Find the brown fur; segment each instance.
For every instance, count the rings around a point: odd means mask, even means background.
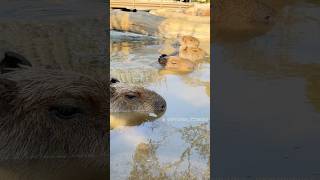
[[[203,49],[196,47],[186,47],[181,46],[179,49],[179,57],[182,58],[190,60],[194,62],[199,61],[205,58],[207,54],[206,53]]]
[[[179,38],[179,40],[180,46],[187,47],[195,47],[195,48],[199,47],[200,43],[200,41],[196,38],[195,37],[186,35],[187,36],[183,36]]]
[[[109,96],[108,91],[108,80],[97,77],[90,77],[79,73],[50,70],[26,68],[26,69],[7,73],[0,76],[2,82],[7,81],[8,86],[2,86],[0,91],[1,98],[0,123],[0,158],[31,158],[44,157],[67,156],[105,156],[107,139],[107,120],[109,105],[108,100]],[[79,111],[71,116],[61,116],[60,112],[65,107],[70,107],[77,108]]]
[[[162,66],[164,66],[164,69],[179,72],[189,72],[193,71],[196,65],[196,64],[189,60],[184,58],[182,58],[178,56],[168,56],[164,57],[166,59],[166,63]]]
[[[164,99],[159,95],[153,91],[152,91],[140,86],[126,84],[118,82],[111,84],[110,89],[111,98],[110,99],[110,112],[134,112],[153,113],[159,115],[163,113],[166,109],[166,103]]]
[[[197,38],[190,36],[182,36],[178,38],[180,46],[178,52],[175,52],[170,55],[163,54],[158,58],[159,63],[163,65],[164,69],[167,70],[178,72],[189,72],[193,71],[199,61],[203,59],[207,56],[207,54],[203,49],[199,48],[200,42]]]
[[[187,59],[194,62],[197,61],[204,59],[207,54],[206,53],[203,49],[199,48],[200,42],[197,38],[190,36],[182,36],[179,41],[180,44],[179,51],[178,55],[180,58]]]

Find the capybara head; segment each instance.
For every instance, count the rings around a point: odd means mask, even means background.
[[[158,59],[159,64],[161,64],[165,70],[171,70],[179,72],[190,72],[194,70],[195,66],[195,64],[191,61],[187,59],[182,58],[177,56],[169,56],[165,54],[162,54]]]
[[[179,37],[179,40],[180,46],[187,47],[199,47],[200,41],[196,38],[192,36],[186,36],[188,35]]]
[[[166,101],[158,94],[153,91],[147,89],[143,87],[131,84],[126,84],[115,80],[114,79],[110,85],[110,112],[139,112],[149,114],[161,115],[165,112],[166,108]]]
[[[1,63],[0,86],[0,158],[31,158],[54,157],[59,156],[68,157],[105,156],[107,145],[107,134],[109,130],[107,122],[109,106],[109,80],[101,77],[94,77],[74,72],[59,70],[52,70],[20,66],[30,64],[26,59],[22,59],[16,55],[8,54]]]

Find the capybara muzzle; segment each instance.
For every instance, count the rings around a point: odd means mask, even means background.
[[[162,64],[160,65],[165,66],[167,63],[167,57],[169,57],[165,54],[163,54],[159,56],[158,60],[159,64]]]

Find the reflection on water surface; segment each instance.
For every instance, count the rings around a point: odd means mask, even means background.
[[[110,116],[110,129],[119,128],[129,126],[137,126],[144,123],[148,121],[152,121],[153,120],[161,117],[161,115],[157,115],[153,113],[147,114],[146,113],[134,112],[128,113],[124,112],[121,112],[117,113],[111,113]]]
[[[158,63],[158,58],[162,51],[170,51],[172,47],[167,45],[168,41],[163,41],[158,39],[133,35],[131,36],[118,35],[117,32],[112,32],[110,45],[111,49],[111,75],[119,79],[120,81],[142,85],[159,93],[167,101],[167,111],[159,118],[145,117],[138,117],[133,114],[128,116],[134,121],[126,121],[126,116],[111,114],[114,123],[117,128],[112,129],[110,137],[111,141],[111,168],[111,179],[209,179],[209,113],[210,96],[209,69],[210,67],[208,59],[200,64],[194,72],[182,74],[163,71]]]

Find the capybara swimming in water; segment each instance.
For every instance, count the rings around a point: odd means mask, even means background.
[[[179,41],[180,45],[180,46],[187,47],[197,47],[195,48],[199,47],[200,43],[200,41],[196,38],[192,36],[186,35],[181,37],[180,37],[178,41]]]
[[[143,87],[131,84],[122,83],[117,80],[113,78],[110,85],[110,112],[139,112],[148,114],[152,113],[153,114],[160,115],[164,113],[166,109],[166,101],[158,94],[153,91],[146,89]]]
[[[23,158],[36,158],[62,156],[72,157],[77,156],[104,156],[106,152],[107,136],[108,131],[107,121],[109,105],[108,101],[109,97],[108,89],[109,89],[108,80],[97,77],[91,77],[86,75],[68,71],[54,70],[27,67],[23,68],[7,69],[5,65],[10,65],[9,68],[15,67],[19,67],[19,64],[28,64],[24,58],[19,61],[19,56],[11,55],[7,53],[8,56],[1,62],[3,72],[0,76],[0,97],[0,158],[12,159]]]
[[[205,51],[200,48],[199,47],[200,42],[197,38],[190,36],[183,36],[178,39],[180,47],[178,52],[175,52],[170,55],[164,54],[160,55],[158,59],[159,64],[161,64],[166,70],[170,70],[178,72],[189,72],[193,71],[195,67],[197,62],[205,58],[206,54],[207,55]]]
[[[194,62],[197,61],[204,59],[207,54],[206,53],[203,49],[199,48],[200,42],[197,38],[190,36],[182,36],[179,41],[180,44],[178,56],[185,59],[189,59],[189,60]]]
[[[100,76],[91,76],[71,71],[25,67],[30,63],[25,63],[26,59],[19,59],[21,56],[12,55],[7,53],[7,55],[0,64],[3,73],[0,76],[0,159],[35,158],[62,156],[72,157],[77,156],[105,156],[108,148],[107,144],[108,122],[109,111],[129,110],[150,110],[158,112],[165,110],[165,101],[157,93],[142,88],[131,86],[127,86],[113,79],[110,80]],[[110,105],[109,98],[111,99]]]
[[[196,64],[191,61],[187,59],[182,58],[178,56],[172,56],[164,54],[162,54],[158,59],[159,64],[163,66],[164,69],[169,70],[175,71],[178,72],[189,72],[193,71],[196,65]]]

